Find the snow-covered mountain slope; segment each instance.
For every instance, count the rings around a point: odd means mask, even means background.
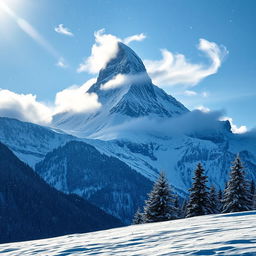
[[[33,167],[36,163],[43,159],[48,152],[62,145],[71,140],[75,140],[76,139],[72,136],[64,133],[60,131],[30,123],[18,121],[19,120],[4,117],[0,117],[0,141],[9,147],[15,154],[19,158],[24,162],[28,164]]]
[[[156,255],[162,256],[177,255],[237,255],[256,256],[256,211],[252,212],[234,213],[228,214],[203,216],[158,223],[137,225],[84,234],[77,234],[48,239],[0,245],[0,254],[7,255],[28,255],[99,255],[103,256],[116,255],[128,256],[137,255],[149,256]]]
[[[176,137],[166,138],[154,137],[137,139],[135,140],[123,139],[110,141],[88,140],[88,142],[104,153],[116,156],[136,170],[150,179],[154,180],[160,170],[166,172],[170,182],[174,187],[176,191],[182,195],[187,192],[190,187],[195,168],[198,162],[202,163],[209,178],[209,185],[213,184],[218,189],[223,189],[229,176],[231,162],[235,159],[236,154],[239,153],[244,165],[247,178],[250,180],[256,180],[256,156],[253,151],[246,150],[246,146],[239,145],[239,141],[231,135],[218,143],[209,139],[205,139],[181,135]],[[254,141],[247,142],[247,147],[253,147]]]
[[[65,113],[59,114],[54,117],[53,125],[58,128],[80,137],[108,137],[108,132],[105,130],[111,126],[115,126],[136,118],[143,117],[160,117],[164,118],[177,116],[188,111],[181,103],[161,89],[154,85],[148,75],[141,59],[127,46],[120,42],[118,45],[119,50],[117,55],[114,59],[110,60],[106,67],[99,72],[97,82],[89,88],[88,93],[96,93],[102,106],[97,112],[89,114],[83,114]],[[108,85],[114,81],[115,87],[104,89],[104,86]]]
[[[115,157],[102,154],[94,147],[83,142],[75,141],[71,141],[65,145],[54,150],[46,155],[45,159],[37,164],[35,169],[49,184],[66,193],[75,193],[81,196],[110,214],[119,218],[125,223],[130,224],[136,210],[144,205],[147,193],[152,189],[152,182],[144,176],[140,174]]]

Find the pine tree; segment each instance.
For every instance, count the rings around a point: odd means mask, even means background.
[[[252,206],[251,194],[248,188],[248,184],[246,180],[245,180],[243,168],[239,155],[238,154],[231,168],[230,177],[230,179],[227,185],[227,187],[224,191],[223,201],[223,208],[222,212],[225,213],[233,212],[246,211],[251,210]]]
[[[210,188],[209,197],[211,209],[212,214],[213,213],[219,213],[219,202],[218,197],[216,193],[215,187],[212,185]]]
[[[189,201],[187,207],[187,212],[186,217],[190,217],[204,215],[212,213],[209,197],[208,187],[206,185],[207,180],[207,176],[204,175],[204,170],[201,164],[202,163],[198,163],[196,171],[195,169],[195,175],[193,178],[194,181],[192,187],[189,191],[190,191],[190,196]]]
[[[177,217],[177,210],[174,205],[175,200],[175,196],[172,193],[170,189],[166,178],[164,173],[162,172],[161,172],[157,181],[154,183],[152,191],[149,193],[149,197],[144,208],[144,212],[145,220],[146,223],[155,222],[165,221],[167,220],[176,219]]]
[[[223,195],[221,188],[218,193],[218,211],[221,212],[222,212],[222,207],[223,207],[222,203]]]
[[[139,207],[134,216],[133,223],[134,225],[139,224],[143,224],[144,222],[144,213],[142,212],[141,211]]]
[[[178,218],[182,218],[183,216],[183,215],[180,205],[178,196],[176,195],[175,197],[174,206],[176,210],[176,217]]]
[[[255,184],[253,180],[252,179],[250,186],[250,192],[253,196],[255,193]]]
[[[250,190],[252,202],[252,210],[256,210],[256,193],[255,184],[253,180],[251,181]]]
[[[188,202],[185,198],[184,200],[181,207],[181,217],[184,218],[186,217],[187,213],[187,206]]]

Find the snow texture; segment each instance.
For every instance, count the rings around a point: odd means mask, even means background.
[[[251,256],[256,255],[256,211],[251,212],[235,213],[228,214],[203,216],[150,224],[133,225],[128,227],[90,233],[69,235],[55,238],[16,243],[4,244],[0,245],[0,255],[10,255],[45,255],[49,256],[56,255],[102,255],[100,256],[119,255],[125,256],[132,255],[141,255],[145,256],[160,255],[235,255],[242,255]]]

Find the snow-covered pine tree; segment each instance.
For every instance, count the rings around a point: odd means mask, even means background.
[[[218,193],[218,211],[221,212],[222,212],[222,207],[223,207],[222,203],[223,195],[221,188]]]
[[[178,195],[175,195],[174,207],[176,208],[176,217],[179,218],[183,218],[183,214],[181,209]]]
[[[225,213],[233,212],[246,211],[251,210],[252,207],[252,203],[250,191],[248,187],[248,182],[245,180],[243,168],[239,155],[238,154],[231,168],[230,176],[230,180],[228,181],[227,188],[224,190],[224,194],[222,202],[223,202],[223,208],[222,212]]]
[[[154,183],[152,191],[150,192],[148,196],[149,196],[148,200],[146,200],[144,210],[144,214],[145,222],[147,223],[165,221],[178,218],[177,217],[177,210],[174,205],[175,199],[175,195],[171,192],[166,176],[165,178],[165,173],[161,172],[157,181]]]
[[[206,185],[207,180],[207,176],[204,175],[204,170],[201,164],[202,163],[199,163],[195,171],[195,175],[193,178],[194,181],[192,187],[189,191],[190,191],[190,195],[187,207],[187,212],[186,217],[190,217],[203,215],[210,214],[212,213],[211,206],[209,199],[209,195],[208,188]]]
[[[212,185],[210,188],[209,197],[211,209],[212,213],[219,213],[219,204],[218,195],[216,193],[215,187]]]
[[[255,183],[252,179],[250,186],[250,190],[252,201],[252,210],[256,210],[256,192]]]
[[[134,225],[139,224],[143,224],[144,222],[144,213],[142,212],[141,211],[139,207],[134,216],[133,223]]]
[[[187,207],[188,201],[185,199],[184,198],[181,208],[181,217],[184,218],[186,217],[187,211]]]
[[[254,195],[253,194],[252,205],[252,210],[256,210],[256,191]]]
[[[250,184],[250,192],[253,196],[254,195],[256,191],[255,188],[255,183],[253,179]]]

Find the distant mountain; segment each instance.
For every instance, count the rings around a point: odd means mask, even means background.
[[[117,158],[100,153],[95,147],[83,142],[71,141],[65,145],[54,150],[46,155],[45,159],[36,165],[36,170],[46,181],[57,189],[69,193],[75,193],[83,197],[110,214],[119,218],[126,223],[130,223],[137,208],[143,206],[147,193],[152,189],[152,182],[131,168],[126,164]]]
[[[46,184],[32,169],[22,162],[4,145],[0,142],[0,235],[0,243],[36,239],[62,235],[66,234],[86,232],[116,227],[122,225],[121,221],[113,217],[81,198],[75,195],[67,195],[60,192]]]
[[[43,159],[47,153],[53,149],[65,144],[68,141],[76,139],[72,136],[66,134],[62,131],[30,123],[20,121],[12,118],[0,117],[0,141],[9,147],[15,154],[19,158],[26,163],[33,167],[36,163]]]

